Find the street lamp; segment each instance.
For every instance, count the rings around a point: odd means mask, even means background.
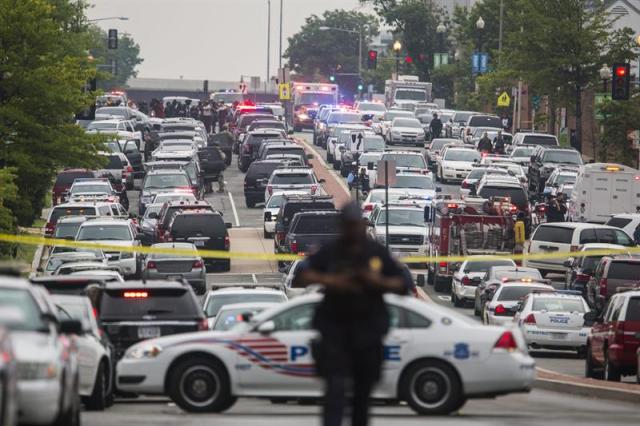
[[[359,34],[358,57],[358,74],[361,79],[362,77],[362,32],[364,25],[360,26],[358,30],[352,30],[334,27],[324,26],[320,26],[319,29],[321,31],[328,31],[330,30],[343,32],[353,34]]]
[[[603,84],[603,91],[606,93],[608,90],[608,81],[611,79],[612,75],[611,69],[605,64],[604,63],[602,67],[599,71],[599,74],[602,80]]]
[[[95,22],[109,20],[114,20],[127,21],[130,19],[127,17],[121,16],[119,17],[108,17],[92,19],[90,19],[86,22]]]
[[[482,33],[485,27],[485,22],[481,16],[480,16],[476,22],[476,27],[478,30],[478,40],[479,38],[478,50],[481,51],[482,49]]]
[[[400,41],[396,40],[393,45],[393,49],[395,53],[396,65],[396,79],[398,78],[399,72],[399,58],[400,52],[402,49],[402,45]]]

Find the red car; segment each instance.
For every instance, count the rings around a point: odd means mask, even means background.
[[[621,376],[634,375],[638,372],[637,352],[640,347],[640,288],[619,292],[612,296],[602,313],[598,314],[594,311],[585,314],[585,321],[593,322],[593,326],[587,341],[587,350],[585,368],[585,375],[588,377],[613,381],[620,381]]]
[[[52,205],[55,206],[65,202],[65,197],[76,178],[96,178],[95,174],[93,171],[85,169],[66,169],[58,174],[52,190]]]

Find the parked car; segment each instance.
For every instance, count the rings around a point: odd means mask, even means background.
[[[588,243],[580,246],[573,256],[564,261],[564,265],[567,269],[565,275],[565,289],[570,290],[580,291],[585,299],[587,298],[587,284],[593,275],[598,264],[603,256],[602,254],[594,255],[589,255],[588,252],[602,252],[604,251],[609,252],[613,250],[625,250],[624,246],[612,244]]]
[[[491,299],[487,300],[484,311],[483,322],[489,325],[508,325],[512,323],[517,307],[518,303],[523,297],[535,291],[555,293],[555,289],[545,281],[535,281],[530,278],[504,280],[497,288],[493,294]]]
[[[244,194],[247,207],[254,208],[256,204],[265,203],[265,189],[273,171],[283,166],[281,160],[260,160],[252,163],[249,167],[245,175],[244,182]]]
[[[10,335],[8,330],[4,326],[0,326],[0,424],[4,426],[16,426],[18,418],[18,364]],[[3,315],[5,314],[0,306],[0,324],[4,323]]]
[[[203,258],[198,255],[196,246],[192,243],[171,242],[154,244],[150,247],[166,250],[176,249],[181,251],[177,254],[159,253],[152,253],[146,256],[143,263],[142,277],[146,280],[186,280],[193,288],[195,293],[200,295],[206,293],[206,269]]]
[[[147,173],[143,182],[141,192],[139,198],[139,206],[138,211],[140,215],[145,213],[146,204],[153,203],[155,197],[158,193],[165,192],[174,192],[186,189],[192,189],[193,185],[187,173],[182,170],[168,169],[170,170],[155,170]]]
[[[283,291],[263,287],[259,288],[230,287],[228,288],[212,290],[208,292],[203,304],[203,309],[207,319],[210,329],[212,328],[219,313],[222,308],[228,305],[233,305],[241,303],[271,303],[275,304],[285,302],[289,299]]]
[[[474,256],[469,256],[467,260],[458,265],[452,278],[451,293],[451,300],[455,307],[462,307],[469,300],[475,299],[476,292],[476,288],[481,279],[485,277],[488,271],[494,267],[509,267],[516,268],[515,262],[510,259],[501,259],[499,258],[487,260],[474,260]]]
[[[555,169],[564,166],[579,166],[583,165],[583,161],[579,152],[573,149],[567,149],[539,147],[532,156],[528,172],[529,191],[532,196],[538,196],[543,193],[546,182],[549,177]]]
[[[269,179],[265,190],[264,199],[266,199],[274,193],[279,192],[292,190],[297,191],[305,191],[311,195],[322,194],[323,192],[321,184],[324,183],[324,179],[317,179],[312,168],[280,168],[273,171]]]
[[[81,178],[95,178],[96,174],[94,171],[85,169],[66,169],[58,174],[54,183],[52,190],[52,207],[65,202],[65,197],[75,180]]]
[[[543,279],[538,270],[534,268],[501,266],[491,266],[482,279],[475,278],[471,281],[476,281],[476,285],[474,299],[474,315],[484,318],[484,311],[486,303],[493,298],[494,293],[504,280],[530,279],[534,282],[542,282]]]
[[[589,280],[586,286],[586,293],[588,304],[598,311],[602,311],[607,302],[616,292],[618,288],[623,288],[636,285],[640,280],[640,258],[636,258],[625,255],[618,255],[614,256],[606,256],[602,257],[597,265],[592,277]]]

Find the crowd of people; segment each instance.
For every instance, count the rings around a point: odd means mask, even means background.
[[[221,102],[217,102],[213,100],[198,101],[189,99],[183,100],[174,99],[165,103],[163,101],[153,98],[150,104],[150,110],[149,114],[154,117],[162,118],[189,117],[203,122],[208,133],[216,133],[216,124],[219,132],[227,122],[231,112],[237,105],[228,106]]]

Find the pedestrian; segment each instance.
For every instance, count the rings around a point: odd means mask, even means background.
[[[210,100],[211,108],[211,133],[216,133],[216,125],[218,121],[218,107],[216,103],[212,100],[211,102]]]
[[[502,126],[503,130],[507,131],[509,128],[509,119],[507,115],[503,115],[501,121]]]
[[[322,425],[327,426],[341,426],[346,404],[346,388],[351,383],[352,426],[366,426],[368,422],[369,398],[373,387],[380,377],[383,358],[383,338],[388,331],[390,318],[383,297],[384,293],[407,294],[402,272],[385,247],[376,241],[368,238],[366,233],[367,225],[357,204],[352,202],[345,206],[340,214],[341,234],[335,241],[326,244],[307,258],[309,266],[297,276],[303,286],[320,283],[324,288],[324,297],[316,309],[312,325],[319,333],[319,338],[311,342],[316,371],[325,380],[325,396]]]
[[[349,173],[347,178],[347,182],[349,190],[350,191],[352,190],[355,183],[356,177],[355,173],[352,169]]]
[[[483,136],[478,143],[477,150],[484,153],[491,153],[492,151],[492,144],[491,140],[488,136],[488,132],[484,132]]]
[[[430,124],[429,127],[431,135],[431,140],[438,138],[440,138],[443,125],[442,121],[438,117],[437,113],[434,113]]]
[[[498,130],[497,134],[493,141],[493,151],[495,154],[499,154],[503,155],[505,152],[505,142],[504,137],[501,130]]]
[[[360,171],[359,177],[360,187],[364,197],[370,190],[369,183],[369,178],[367,172],[365,168],[361,168]]]
[[[220,171],[217,181],[218,185],[218,193],[224,193],[225,191],[225,184],[224,175],[222,171]]]
[[[565,222],[565,215],[567,211],[566,205],[564,203],[562,194],[558,195],[560,196],[551,195],[547,204],[546,213],[547,222]]]
[[[218,110],[218,125],[221,132],[224,127],[225,127],[227,121],[228,109],[226,106],[223,105],[222,104]]]
[[[205,126],[205,129],[207,134],[211,134],[212,120],[212,107],[209,101],[206,101],[202,109],[202,119]]]

